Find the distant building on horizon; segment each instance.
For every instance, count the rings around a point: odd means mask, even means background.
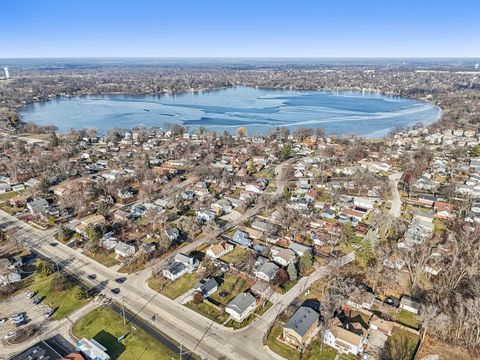
[[[8,67],[4,67],[3,69],[5,74],[5,78],[8,79],[10,79],[10,75]]]

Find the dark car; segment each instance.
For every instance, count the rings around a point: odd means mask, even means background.
[[[115,288],[110,291],[115,294],[119,294],[120,292],[120,288]]]
[[[124,283],[127,279],[126,277],[118,277],[120,278],[116,278],[115,281],[116,282],[120,284]]]
[[[49,246],[55,247],[59,244],[58,243],[52,242],[48,244],[51,245]]]
[[[32,303],[36,305],[40,303],[42,301],[42,297],[37,295],[32,298]]]
[[[88,278],[92,280],[96,279],[97,275],[96,277],[96,274],[92,274],[88,275]]]

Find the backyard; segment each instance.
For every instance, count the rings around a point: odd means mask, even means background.
[[[247,280],[241,278],[233,274],[227,273],[224,277],[223,283],[219,287],[216,293],[211,296],[213,300],[224,305],[228,304],[231,300],[239,294],[245,291],[250,287]],[[223,296],[220,295],[223,294]]]

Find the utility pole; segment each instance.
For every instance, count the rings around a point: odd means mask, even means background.
[[[126,325],[125,310],[124,303],[125,297],[122,297],[122,308],[123,320],[124,326]]]

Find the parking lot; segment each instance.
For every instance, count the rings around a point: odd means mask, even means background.
[[[4,323],[0,324],[0,339],[4,339],[6,334],[32,324],[39,324],[46,320],[45,314],[48,308],[49,307],[41,302],[37,305],[32,304],[32,299],[27,299],[24,292],[20,292],[19,294],[15,295],[0,303],[0,319],[7,319]],[[9,317],[18,313],[24,313],[25,321],[18,327],[9,320]]]

